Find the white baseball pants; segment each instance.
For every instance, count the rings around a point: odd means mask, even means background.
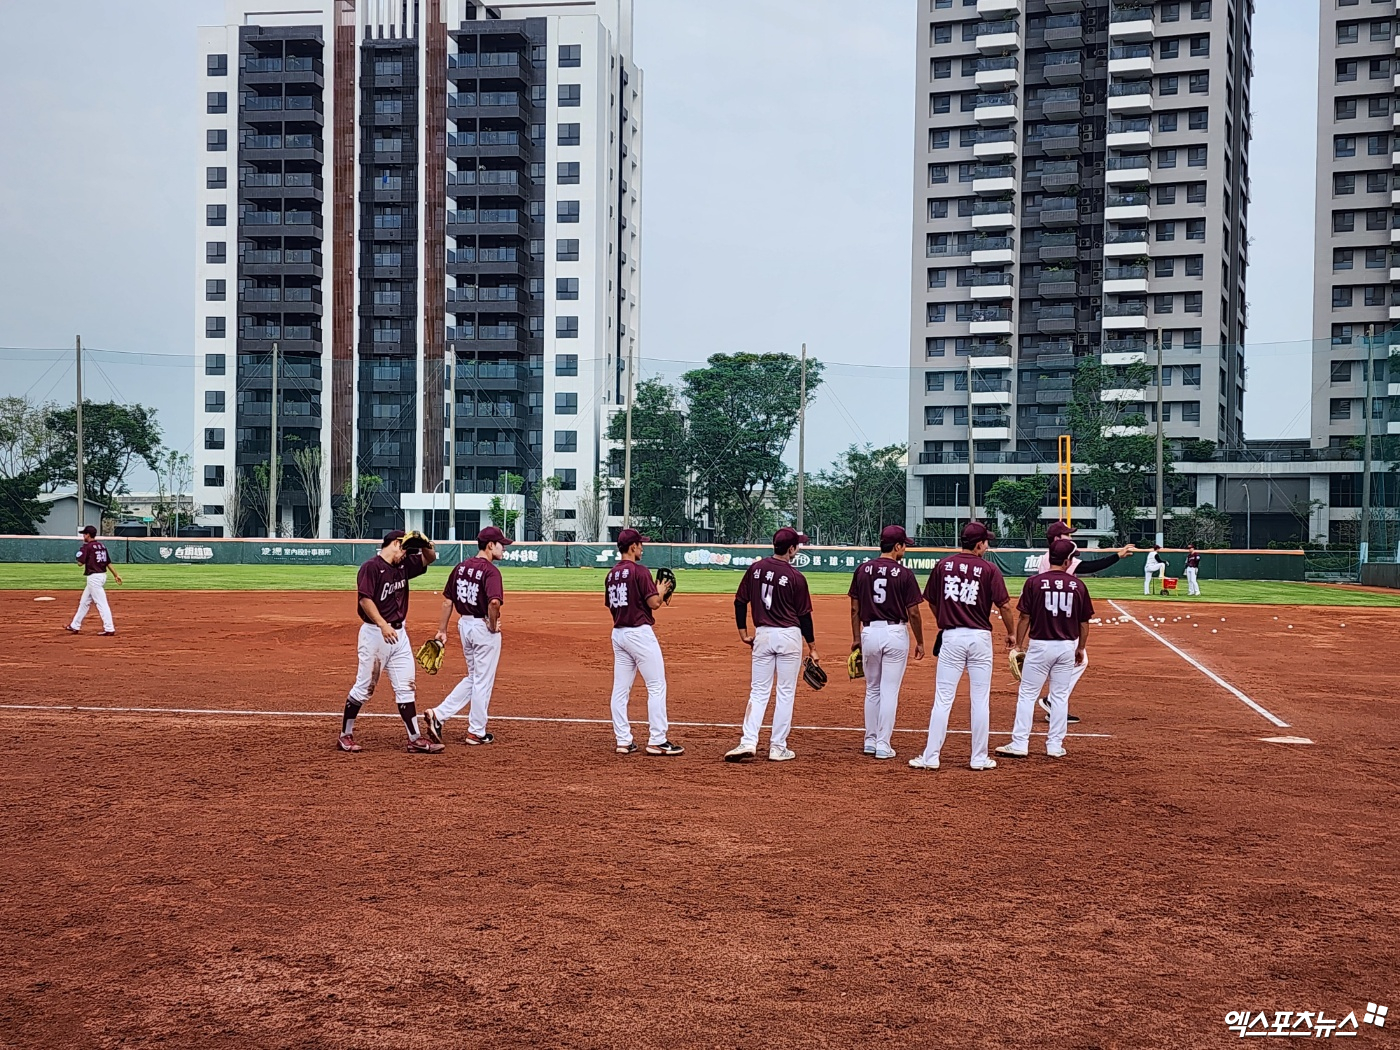
[[[375,690],[381,673],[387,673],[397,704],[415,703],[415,660],[406,629],[398,629],[396,642],[392,644],[385,641],[380,627],[372,624],[362,624],[358,638],[358,670],[356,680],[349,693],[349,698],[360,704],[367,702]]]
[[[1082,663],[1073,665],[1070,674],[1071,675],[1068,695],[1072,693],[1087,670],[1089,666],[1089,655],[1086,649],[1084,661]]]
[[[114,631],[113,620],[105,590],[106,572],[87,574],[84,589],[77,612],[71,623],[71,627],[75,630],[80,629],[90,607],[95,605],[101,618],[104,631]]]
[[[891,738],[895,724],[899,694],[906,668],[910,650],[908,625],[879,621],[863,626],[861,633],[861,652],[866,682],[864,750],[892,751]]]
[[[667,688],[663,656],[652,626],[613,628],[612,645],[614,653],[614,682],[611,700],[611,711],[617,745],[624,747],[634,742],[628,716],[629,695],[636,676],[640,673],[646,685],[648,697],[649,744],[660,744],[668,739],[668,725],[666,708]]]
[[[798,678],[801,666],[802,640],[800,628],[756,627],[752,650],[751,689],[743,724],[740,746],[756,749],[768,703],[776,679],[776,699],[770,737],[770,748],[785,748],[791,727]]]
[[[502,647],[502,635],[489,632],[486,619],[462,615],[458,621],[459,634],[468,673],[438,706],[433,712],[440,721],[445,722],[469,704],[468,730],[477,737],[486,733],[488,710]]]
[[[1027,749],[1037,697],[1048,679],[1050,708],[1047,752],[1061,749],[1065,737],[1070,693],[1077,679],[1088,663],[1077,665],[1073,662],[1077,641],[1047,640],[1031,640],[1026,651],[1018,696],[1011,744],[1018,749]]]
[[[1144,574],[1144,595],[1151,595],[1152,580],[1155,575],[1160,575],[1165,580],[1166,566],[1162,566],[1156,569],[1146,570]]]
[[[1187,567],[1185,572],[1188,583],[1188,595],[1195,596],[1201,595],[1198,583],[1198,569],[1193,567]]]
[[[989,708],[993,653],[992,637],[990,632],[964,628],[952,628],[943,631],[943,641],[937,663],[935,696],[930,723],[929,738],[922,756],[930,762],[938,759],[946,736],[949,717],[958,686],[965,670],[969,680],[971,711],[970,721],[972,737],[971,763],[976,766],[988,760]]]

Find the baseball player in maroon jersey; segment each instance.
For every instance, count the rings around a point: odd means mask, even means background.
[[[1191,544],[1188,548],[1186,560],[1185,574],[1188,582],[1188,596],[1200,596],[1198,578],[1201,556],[1195,545]]]
[[[648,694],[649,741],[645,749],[647,755],[674,756],[683,754],[684,748],[669,741],[666,706],[667,688],[663,656],[653,629],[655,611],[671,591],[671,583],[664,584],[664,592],[659,590],[648,569],[640,561],[644,544],[651,541],[634,529],[621,530],[617,542],[621,560],[607,573],[605,584],[605,602],[613,617],[612,646],[614,654],[614,683],[611,698],[611,711],[618,754],[626,755],[637,751],[628,717],[628,704],[631,688],[638,673],[642,675]]]
[[[787,761],[797,757],[786,745],[791,726],[804,639],[811,659],[820,661],[815,646],[810,594],[806,579],[791,563],[800,545],[809,542],[806,535],[784,526],[773,535],[773,555],[759,560],[745,570],[734,599],[736,624],[741,642],[752,649],[751,689],[739,745],[725,754],[725,761],[738,762],[755,757],[764,716],[776,681],[776,697],[768,755],[769,761]],[[753,609],[754,634],[748,634],[747,615],[749,607]]]
[[[993,657],[991,610],[996,605],[1006,630],[1005,644],[1008,650],[1014,646],[1013,620],[1004,580],[996,565],[982,557],[994,536],[981,522],[971,521],[962,529],[961,552],[939,560],[926,586],[925,597],[933,608],[943,637],[936,670],[936,687],[928,741],[924,752],[908,762],[911,768],[937,770],[949,716],[959,682],[966,670],[970,688],[972,746],[970,767],[975,770],[993,769],[996,764],[988,755],[990,689]]]
[[[1116,551],[1092,558],[1081,558],[1077,551],[1071,557],[1065,568],[1070,574],[1081,577],[1093,574],[1108,568],[1135,551],[1133,544],[1128,544]],[[1047,545],[1053,544],[1058,538],[1073,536],[1074,529],[1062,519],[1051,524],[1046,528]],[[1088,667],[1087,653],[1084,661],[1073,666],[1071,673],[1070,692],[1076,687]],[[1048,553],[1041,555],[1037,572],[1042,573],[1050,572],[1051,566]],[[1049,715],[1050,705],[1049,697],[1041,697],[1037,703]],[[1067,722],[1076,723],[1081,720],[1073,714],[1067,714]]]
[[[496,526],[488,526],[477,536],[478,554],[458,564],[449,576],[443,591],[443,602],[439,628],[435,636],[439,642],[446,643],[448,625],[454,608],[459,615],[458,630],[468,673],[438,706],[425,712],[421,717],[423,731],[435,743],[442,744],[442,725],[469,704],[468,729],[464,742],[470,745],[491,744],[495,738],[487,729],[488,709],[501,652],[500,613],[504,600],[502,575],[494,563],[504,556],[504,547],[513,542]]]
[[[896,718],[899,693],[909,657],[909,632],[912,627],[915,644],[914,653],[916,661],[924,658],[922,619],[919,606],[924,600],[913,571],[901,564],[909,541],[903,527],[893,524],[883,529],[880,538],[881,556],[856,568],[848,594],[851,604],[852,650],[860,649],[866,683],[864,753],[883,760],[897,756],[890,742]]]
[[[76,615],[65,630],[74,634],[79,633],[90,606],[96,605],[103,624],[102,636],[115,636],[114,624],[105,589],[106,577],[109,570],[118,585],[123,581],[112,564],[107,550],[103,544],[96,539],[97,529],[89,525],[84,527],[79,536],[84,541],[76,556],[76,561],[82,566],[85,576],[85,586]]]
[[[1025,653],[1011,742],[996,749],[998,756],[1026,758],[1036,699],[1048,678],[1050,707],[1047,756],[1065,757],[1063,742],[1066,732],[1069,695],[1074,681],[1073,668],[1086,662],[1086,645],[1093,608],[1087,585],[1067,570],[1076,548],[1073,540],[1062,536],[1052,541],[1048,554],[1051,569],[1026,580],[1018,603],[1017,644]]]
[[[409,601],[409,580],[423,574],[438,555],[432,547],[407,553],[401,544],[406,533],[397,530],[385,534],[380,551],[359,568],[357,612],[362,622],[358,639],[358,674],[345,705],[342,729],[337,746],[340,751],[355,753],[363,749],[353,738],[354,723],[360,709],[376,689],[381,672],[387,673],[409,738],[407,749],[410,753],[437,754],[445,748],[419,731],[415,702],[415,659],[405,627]]]

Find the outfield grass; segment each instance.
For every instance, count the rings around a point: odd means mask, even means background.
[[[136,564],[119,567],[127,590],[270,590],[305,591],[354,589],[357,569],[353,566],[242,566]],[[1152,599],[1163,604],[1179,605],[1203,602],[1287,605],[1400,607],[1400,593],[1387,593],[1300,582],[1205,580],[1202,598],[1186,598],[1183,588],[1178,597]],[[605,570],[595,568],[565,569],[504,566],[502,570],[507,590],[580,592],[601,591]],[[8,564],[0,564],[0,590],[77,591],[83,586],[83,576],[76,566],[64,564]],[[739,576],[734,570],[678,570],[680,593],[732,594]],[[1142,584],[1136,577],[1089,579],[1092,596],[1108,599],[1142,599]],[[851,577],[845,573],[812,572],[807,577],[814,594],[845,594]],[[436,566],[412,584],[415,590],[441,590],[449,567]],[[1007,580],[1014,595],[1020,589],[1021,579]]]

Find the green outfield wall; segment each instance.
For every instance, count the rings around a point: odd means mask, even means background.
[[[358,565],[379,550],[378,542],[353,540],[300,541],[113,538],[103,540],[116,564],[313,565]],[[1304,581],[1305,561],[1302,551],[1203,551],[1201,566],[1202,579]],[[743,568],[771,552],[771,547],[691,544],[648,544],[643,561],[654,568],[733,570]],[[606,568],[616,560],[617,552],[613,545],[565,543],[516,543],[507,548],[506,563],[555,568]],[[0,536],[0,563],[72,563],[79,545],[75,539]],[[879,553],[877,548],[833,547],[806,547],[799,553],[795,564],[805,572],[848,572]],[[1003,547],[988,554],[1007,576],[1024,576],[1034,573],[1041,551]],[[917,571],[927,572],[949,549],[919,549],[908,552],[907,563]],[[1099,576],[1140,576],[1143,570],[1145,551],[1127,557]],[[475,554],[475,542],[449,544],[438,543],[440,560],[450,563]],[[1185,552],[1164,551],[1170,575],[1184,576]]]

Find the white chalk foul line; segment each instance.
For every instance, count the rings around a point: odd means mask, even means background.
[[[342,717],[343,711],[330,712],[150,707],[110,707],[91,705],[0,704],[0,711],[25,711],[63,713],[190,715],[282,718],[337,719]],[[612,725],[611,719],[543,716],[515,716],[491,715],[491,721],[600,725]],[[796,725],[791,728],[796,731],[822,731],[864,733],[864,727]],[[673,727],[742,729],[742,723],[670,722]],[[400,719],[397,713],[363,712],[356,716],[360,719],[371,718]],[[1112,734],[1072,732],[1066,736],[1090,739],[1112,739]],[[927,733],[922,729],[895,728],[896,733]],[[970,735],[970,730],[948,730],[949,734]],[[1010,737],[1010,733],[993,731],[991,735]],[[646,725],[646,720],[633,720],[632,725]],[[1042,737],[1046,733],[1033,733]]]
[[[1161,635],[1145,625],[1137,615],[1129,613],[1111,599],[1109,604],[1145,632],[1154,638],[1257,713],[1279,728],[1289,728],[1289,724],[1276,716]]]

